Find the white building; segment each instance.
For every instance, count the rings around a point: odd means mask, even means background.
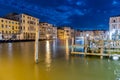
[[[110,17],[109,24],[109,31],[110,39],[113,40],[120,40],[120,16],[113,16],[115,17]]]

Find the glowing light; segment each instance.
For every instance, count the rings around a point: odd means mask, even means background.
[[[89,35],[90,34],[86,34],[87,38]]]
[[[118,60],[119,58],[120,57],[116,54],[114,54],[112,58],[114,59],[112,60]]]
[[[47,39],[49,39],[49,34],[46,35]]]

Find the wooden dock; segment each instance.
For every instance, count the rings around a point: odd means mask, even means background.
[[[95,47],[91,48],[92,50],[92,52],[90,53],[86,50],[91,47],[87,45],[89,44],[86,43],[86,39],[84,45],[82,45],[76,44],[78,45],[74,44],[74,39],[72,39],[72,46],[71,55],[78,55],[91,56],[98,56],[102,59],[104,57],[116,57],[120,58],[120,55],[118,54],[111,54],[109,53],[113,51],[114,53],[114,51],[120,52],[120,45],[114,45],[116,46],[112,45],[112,46],[107,45],[109,46],[104,46],[104,42],[102,40],[98,43],[100,44]],[[73,50],[76,48],[84,48],[84,52],[77,52]],[[93,51],[96,50],[98,49],[101,51],[97,53]],[[104,53],[104,50],[105,48],[108,53]],[[108,42],[108,44],[109,44],[109,43]],[[115,50],[115,49],[116,49],[117,50]]]
[[[74,55],[75,54],[85,55],[98,56],[105,56],[110,57],[111,55],[110,54],[106,54],[94,53],[90,53],[78,52],[72,52],[70,53]]]

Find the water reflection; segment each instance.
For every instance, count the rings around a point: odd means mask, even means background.
[[[12,43],[8,43],[8,56],[11,60],[13,53],[13,48]]]
[[[34,42],[16,43],[6,44],[0,44],[0,80],[119,80],[120,78],[119,71],[120,73],[120,65],[119,61],[115,61],[104,59],[100,60],[99,58],[89,57],[83,58],[85,57],[77,56],[69,56],[69,51],[70,41],[68,40],[64,40],[58,42],[50,41],[40,41],[39,44],[39,50],[40,60],[39,64],[34,64]],[[9,55],[7,54],[9,54],[13,57],[11,57],[12,61],[8,58]],[[53,56],[55,53],[56,57],[54,58]],[[8,53],[9,51],[10,53]]]
[[[38,65],[34,65],[34,70],[35,80],[38,80],[39,78],[39,66]]]
[[[57,48],[56,44],[56,40],[54,40],[53,43],[53,57],[56,57],[56,46]]]
[[[66,60],[69,60],[69,40],[67,38],[65,42],[65,48],[66,54],[65,57],[66,55]]]
[[[112,65],[114,69],[114,74],[116,78],[116,80],[120,80],[120,66],[119,68],[120,64],[119,61],[115,61],[115,63],[114,61]]]
[[[51,52],[50,41],[46,41],[46,52],[45,59],[47,70],[50,70],[51,62]]]

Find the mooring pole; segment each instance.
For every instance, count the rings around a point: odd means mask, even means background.
[[[71,49],[72,53],[74,50],[74,46],[73,48],[74,42],[74,36],[72,39],[72,51]]]
[[[35,57],[35,63],[38,63],[38,47],[39,35],[39,30],[37,26],[36,30],[36,34],[35,41],[35,54],[34,59]]]
[[[72,38],[72,47],[71,52],[75,51],[74,50],[75,41],[76,35],[76,33],[75,30],[73,35],[74,35]]]
[[[103,52],[104,44],[103,40],[100,40],[101,47],[100,48],[100,52],[101,54],[100,59],[103,59]]]
[[[85,35],[84,37],[84,56],[86,56],[87,52],[87,40]]]

